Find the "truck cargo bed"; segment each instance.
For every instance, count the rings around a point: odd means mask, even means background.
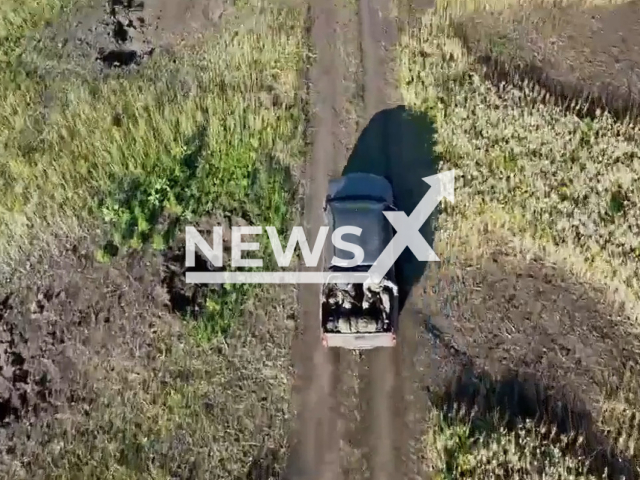
[[[380,284],[368,283],[364,284],[354,283],[345,284],[333,282],[329,279],[324,285],[322,291],[322,319],[323,343],[329,347],[339,347],[357,349],[394,346],[398,311],[398,290],[394,282],[384,279]]]

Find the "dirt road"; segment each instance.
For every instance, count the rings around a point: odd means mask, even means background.
[[[301,331],[293,348],[294,361],[298,374],[293,398],[298,416],[287,478],[312,479],[370,478],[376,480],[419,477],[418,463],[412,453],[415,437],[409,426],[412,413],[421,401],[416,403],[411,381],[417,329],[411,319],[401,319],[403,326],[400,339],[403,349],[370,351],[361,356],[348,351],[326,352],[320,348],[319,301],[319,286],[304,285],[299,292]],[[393,80],[391,48],[396,40],[399,24],[409,12],[408,4],[400,9],[403,19],[393,17],[391,0],[360,0],[358,4],[345,0],[330,2],[312,0],[309,14],[310,36],[316,55],[308,74],[311,111],[309,130],[312,153],[306,168],[305,223],[309,238],[314,238],[322,221],[322,205],[329,179],[349,169],[372,170],[378,165],[386,171],[393,168],[390,158],[360,160],[353,152],[376,147],[368,146],[369,138],[388,139],[392,126],[387,119],[377,122],[380,112],[389,111],[399,101]],[[392,151],[382,144],[383,152]]]
[[[299,414],[297,429],[288,467],[289,477],[300,479],[340,479],[340,426],[338,420],[338,403],[335,393],[340,361],[339,354],[330,354],[320,347],[319,325],[317,321],[319,309],[319,285],[303,285],[299,293],[301,328],[298,343],[293,346],[294,361],[298,375],[294,389],[294,403]],[[347,100],[345,89],[346,63],[339,48],[338,22],[346,11],[328,2],[317,1],[312,4],[309,21],[312,22],[310,34],[317,55],[315,63],[309,72],[311,115],[308,131],[313,145],[312,154],[305,173],[306,181],[304,226],[310,239],[314,238],[322,221],[322,204],[329,176],[337,174],[342,161],[347,155],[344,134],[341,124]]]

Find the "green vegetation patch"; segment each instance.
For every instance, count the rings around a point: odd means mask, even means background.
[[[18,56],[24,52],[27,37],[37,31],[48,22],[54,20],[62,13],[68,11],[73,6],[88,1],[86,0],[32,0],[28,1],[12,0],[5,0],[0,5],[0,63],[5,64],[11,64]],[[7,74],[6,69],[2,74]]]
[[[434,466],[435,478],[439,480],[451,479],[514,478],[525,479],[542,478],[594,480],[599,477],[588,474],[589,459],[566,455],[565,449],[577,440],[559,436],[545,428],[541,429],[532,421],[524,422],[514,430],[509,430],[500,424],[499,418],[479,422],[470,422],[461,415],[445,415],[441,413],[434,413],[431,420],[432,424],[428,435],[424,439],[426,451],[430,453],[428,463]]]

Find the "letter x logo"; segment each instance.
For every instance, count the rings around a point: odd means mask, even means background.
[[[419,261],[440,261],[431,247],[420,233],[420,229],[426,221],[442,199],[446,197],[449,201],[454,202],[454,176],[455,170],[451,170],[439,174],[423,178],[431,187],[408,218],[404,212],[385,212],[384,214],[397,231],[395,236],[378,258],[368,273],[374,282],[379,283],[395,262],[405,248],[409,247]]]

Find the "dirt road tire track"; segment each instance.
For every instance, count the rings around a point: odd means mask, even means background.
[[[299,293],[301,334],[293,347],[294,363],[299,371],[294,392],[294,403],[299,413],[294,443],[287,468],[286,478],[301,480],[338,480],[342,479],[341,466],[341,451],[342,425],[337,392],[341,391],[341,376],[340,363],[344,352],[328,352],[320,345],[319,302],[320,285],[302,285]],[[309,129],[311,147],[311,158],[307,165],[304,175],[306,187],[304,205],[304,224],[307,238],[316,238],[319,227],[323,224],[322,208],[329,177],[338,174],[347,157],[347,140],[343,126],[345,122],[344,114],[349,97],[344,80],[347,69],[340,47],[338,26],[341,20],[341,1],[331,2],[312,0],[309,7],[309,33],[315,56],[308,73],[310,110]]]

